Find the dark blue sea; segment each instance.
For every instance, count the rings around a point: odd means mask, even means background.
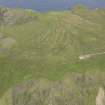
[[[93,8],[91,9],[98,8],[105,8],[105,0],[0,0],[0,6],[3,7],[1,6],[5,7],[18,8],[22,8],[31,9],[37,11],[43,12],[48,11],[52,11],[52,10],[56,11],[59,10],[63,10],[71,8],[76,5],[81,4],[82,4],[88,7],[89,8]]]

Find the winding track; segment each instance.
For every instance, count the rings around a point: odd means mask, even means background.
[[[93,56],[105,54],[105,52],[102,52],[100,53],[88,54],[79,56],[79,59],[82,60],[90,58]]]

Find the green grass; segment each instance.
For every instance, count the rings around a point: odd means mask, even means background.
[[[5,37],[13,38],[15,41],[11,48],[4,50],[6,51],[0,52],[0,96],[2,96],[3,95],[5,91],[14,86],[18,83],[31,79],[36,78],[34,79],[43,78],[41,77],[46,78],[52,80],[57,80],[62,79],[65,74],[65,73],[72,72],[79,72],[83,73],[93,71],[105,71],[105,55],[96,56],[92,58],[85,60],[81,61],[77,58],[81,55],[87,54],[90,53],[101,52],[105,51],[105,29],[104,31],[105,24],[104,20],[105,16],[105,10],[99,10],[94,11],[90,10],[89,9],[87,13],[84,9],[85,12],[77,10],[72,11],[52,12],[46,13],[28,12],[30,11],[26,12],[30,18],[30,16],[35,17],[25,23],[22,21],[26,19],[21,20],[22,17],[18,19],[17,18],[16,24],[12,25],[4,25],[0,26],[0,32],[1,34],[2,32]],[[16,14],[19,10],[15,10],[12,12],[13,10],[9,11]],[[13,15],[16,17],[18,16]]]
[[[105,72],[96,71],[92,72],[94,71],[90,72],[82,73],[75,73],[71,72],[68,74],[66,74],[63,80],[59,80],[59,81],[52,82],[46,79],[42,78],[38,80],[33,80],[20,84],[19,84],[14,88],[7,91],[5,93],[1,99],[0,100],[0,105],[12,105],[12,103],[16,104],[17,105],[32,105],[36,103],[38,104],[36,105],[48,105],[52,102],[55,105],[75,104],[79,105],[83,104],[84,105],[94,105],[95,103],[96,97],[99,92],[99,89],[104,87],[105,85],[104,81],[105,79]]]

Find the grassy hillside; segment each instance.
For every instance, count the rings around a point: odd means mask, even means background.
[[[91,54],[105,52],[105,29],[104,31],[105,23],[105,10],[103,9],[93,10],[91,10],[76,8],[71,11],[54,12],[44,13],[39,13],[30,11],[18,10],[14,10],[8,9],[6,13],[3,18],[4,21],[1,22],[0,29],[0,97],[2,97],[5,92],[5,91],[19,83],[32,79],[46,78],[50,80],[58,80],[63,79],[65,73],[72,73],[72,72],[84,74],[86,72],[90,73],[91,72],[95,73],[96,72],[105,72],[105,54],[93,56],[88,59],[80,60],[79,57],[87,54]],[[13,24],[9,23],[13,22]]]
[[[92,73],[93,72],[89,73],[87,72],[83,74],[79,73],[70,73],[65,75],[63,80],[55,81],[50,81],[47,79],[42,78],[37,80],[31,80],[21,84],[19,84],[15,87],[5,92],[5,93],[0,100],[0,105],[50,105],[48,104],[57,105],[74,105],[72,104],[81,105],[98,105],[95,103],[102,102],[103,98],[105,99],[105,97],[102,95],[105,93],[104,89],[105,85],[104,79],[105,81],[105,72],[100,72],[99,71]],[[103,105],[105,104],[101,104],[99,105]],[[98,99],[99,101],[96,100]]]

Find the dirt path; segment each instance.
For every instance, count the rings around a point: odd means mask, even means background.
[[[94,56],[105,54],[105,52],[100,52],[102,53],[96,53],[83,55],[79,56],[79,59],[82,60],[90,58]]]

